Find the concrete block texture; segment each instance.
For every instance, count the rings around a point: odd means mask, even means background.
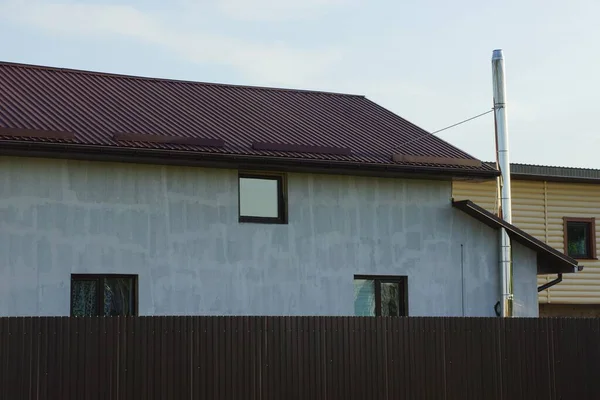
[[[408,276],[409,315],[416,316],[491,316],[500,291],[497,252],[498,232],[451,207],[451,182],[287,173],[288,224],[276,225],[238,222],[238,170],[29,158],[0,157],[0,316],[70,315],[70,277],[72,273],[121,273],[138,275],[139,315],[353,315],[353,275],[359,274]],[[537,316],[536,255],[530,250],[515,244],[515,290],[519,316]]]

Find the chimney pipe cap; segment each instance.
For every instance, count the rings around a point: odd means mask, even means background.
[[[501,49],[497,49],[493,51],[492,61],[493,60],[500,60],[504,59],[503,52],[503,50]]]

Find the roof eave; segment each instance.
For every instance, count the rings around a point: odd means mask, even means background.
[[[511,171],[511,177],[513,180],[534,181],[560,182],[565,183],[572,183],[595,184],[600,184],[600,179],[596,178],[590,178],[567,176],[545,175],[540,174],[512,173]]]
[[[504,228],[512,239],[529,248],[537,253],[537,273],[541,275],[559,273],[574,273],[582,270],[584,266],[580,266],[576,260],[560,252],[538,239],[493,214],[469,200],[456,201],[452,200],[452,205],[460,210],[477,219],[488,226],[495,229]]]
[[[197,166],[221,168],[235,168],[276,169],[287,171],[358,175],[446,180],[457,178],[480,179],[494,179],[499,173],[494,170],[476,170],[468,169],[368,163],[297,158],[249,155],[226,153],[204,153],[189,151],[151,149],[63,143],[0,140],[0,155],[90,160],[97,161],[128,162],[147,164]]]
[[[600,170],[584,168],[562,167],[547,166],[515,163],[511,163],[511,178],[517,180],[523,180],[576,183],[595,184],[600,184],[600,173],[594,174]],[[496,168],[496,163],[494,162],[484,161],[483,164]]]

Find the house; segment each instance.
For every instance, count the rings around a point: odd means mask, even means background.
[[[505,228],[513,240],[515,315],[537,316],[537,274],[576,272],[580,267],[574,260],[469,201],[452,202],[452,180],[494,180],[499,172],[362,96],[155,79],[0,62],[0,316],[41,315],[343,315],[492,316],[500,295],[498,228]]]
[[[511,164],[513,207],[513,222],[528,233],[585,264],[585,268],[581,273],[565,275],[560,283],[539,293],[540,316],[600,316],[600,264],[597,256],[596,219],[600,217],[600,170],[520,164]],[[456,200],[470,199],[491,212],[495,212],[496,206],[495,196],[496,188],[494,182],[478,182],[454,181],[453,186],[453,195]],[[539,286],[556,279],[556,275],[540,275],[538,279]]]

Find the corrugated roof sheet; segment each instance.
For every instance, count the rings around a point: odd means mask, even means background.
[[[555,178],[567,181],[571,180],[582,181],[600,181],[600,169],[581,168],[558,166],[549,166],[529,164],[511,163],[511,175],[526,177],[525,176],[544,178]],[[495,168],[495,162],[486,162],[485,164]]]
[[[0,128],[28,129],[75,133],[75,139],[43,138],[0,136],[0,140],[44,142],[59,142],[68,144],[195,151],[201,153],[286,157],[359,163],[399,165],[390,160],[397,147],[422,136],[422,140],[403,146],[401,152],[409,155],[469,159],[473,157],[362,96],[284,89],[250,87],[125,76],[0,62]],[[123,134],[148,134],[177,137],[215,139],[224,141],[224,147],[157,142],[131,142],[115,140],[112,135]],[[254,142],[352,149],[350,154],[297,153],[253,149]],[[411,166],[461,171],[494,171],[488,165],[476,166],[404,163]]]
[[[585,179],[600,180],[600,170],[596,169],[578,168],[569,167],[547,166],[524,164],[511,164],[511,172],[515,174],[523,174],[541,176],[550,176],[566,178],[574,178]]]

